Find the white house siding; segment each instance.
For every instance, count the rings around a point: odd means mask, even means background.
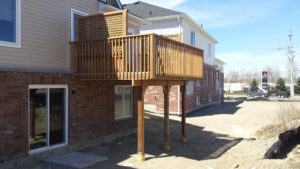
[[[63,73],[70,72],[70,49],[69,42],[71,38],[71,8],[76,9],[91,14],[95,14],[99,12],[98,5],[98,0],[65,0],[61,1],[45,0],[37,0],[33,1],[25,0],[21,0],[21,48],[17,48],[0,46],[0,70],[17,70],[39,72],[58,72]]]
[[[141,34],[154,33],[161,35],[166,34],[171,34],[180,33],[180,28],[179,23],[177,19],[169,19],[171,20],[154,21],[149,25],[143,26],[141,26],[140,30]]]
[[[176,19],[170,19],[168,20],[154,21],[150,24],[152,25],[142,26],[140,29],[141,34],[154,33],[162,35],[163,34],[169,34],[182,33],[182,42],[190,45],[191,43],[191,31],[195,31],[195,46],[199,48],[204,50],[204,63],[208,64],[212,66],[216,63],[214,63],[215,53],[215,43],[198,31],[197,28],[192,27],[191,25],[184,21],[183,20],[181,25],[180,27],[180,22]],[[208,57],[208,46],[209,42],[211,45],[211,57]]]
[[[204,63],[211,65],[214,65],[215,51],[215,45],[212,41],[207,38],[195,28],[194,28],[187,23],[188,22],[183,21],[182,24],[183,29],[183,33],[182,38],[183,36],[183,42],[187,44],[191,44],[191,31],[194,31],[195,33],[195,46],[198,48],[203,49],[204,53]],[[208,46],[209,42],[211,45],[211,57],[208,57]]]

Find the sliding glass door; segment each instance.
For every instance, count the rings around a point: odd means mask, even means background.
[[[35,85],[29,87],[29,110],[30,114],[29,135],[29,149],[31,150],[47,149],[58,145],[62,145],[67,143],[67,86],[50,86],[44,85],[34,86]]]

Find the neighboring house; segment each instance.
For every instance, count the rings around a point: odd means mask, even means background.
[[[124,10],[119,1],[77,0],[52,1],[0,0],[0,129],[0,163],[24,157],[33,158],[32,155],[51,151],[48,155],[58,149],[60,153],[66,151],[72,151],[91,146],[109,138],[113,138],[137,131],[138,139],[138,156],[142,161],[144,157],[144,94],[147,86],[157,85],[163,86],[166,97],[172,85],[180,85],[183,98],[181,103],[185,106],[186,82],[203,78],[203,51],[168,39],[154,34],[127,36],[131,34],[140,34],[140,27],[150,22]],[[169,145],[169,110],[165,109],[165,143],[167,149]],[[186,107],[182,106],[182,141],[186,142],[185,119]],[[178,56],[163,52],[167,50],[177,52]],[[161,45],[177,46],[171,49]],[[169,105],[169,101],[165,98],[165,104]],[[184,57],[190,59],[183,61]]]
[[[223,68],[224,62],[215,58],[215,46],[218,42],[198,24],[186,14],[176,11],[164,8],[140,1],[135,3],[123,5],[123,8],[128,9],[130,14],[131,13],[144,19],[152,23],[149,25],[145,25],[141,26],[140,31],[142,33],[156,33],[198,48],[203,49],[204,53],[204,76],[203,80],[197,81],[191,81],[188,83],[187,94],[187,109],[191,111],[209,104],[222,102],[223,98],[223,87],[224,77]],[[150,86],[146,92],[145,101],[148,104],[155,104],[158,111],[159,110],[163,110],[163,101],[162,88],[154,86]],[[180,96],[180,92],[179,88],[174,86],[171,90],[170,99],[171,103],[170,111],[176,112],[180,113]]]

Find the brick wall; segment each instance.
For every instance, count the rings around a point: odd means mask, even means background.
[[[69,117],[68,121],[69,135],[69,144],[73,144],[90,139],[96,138],[119,131],[122,131],[127,129],[136,127],[136,118],[137,104],[136,95],[140,94],[134,88],[134,101],[133,105],[134,113],[134,118],[125,120],[115,121],[114,116],[114,85],[130,85],[130,81],[123,81],[119,82],[113,81],[80,81],[72,80],[70,75],[39,73],[13,72],[0,72],[0,133],[1,137],[0,142],[0,163],[15,159],[22,157],[28,156],[28,120],[29,115],[28,108],[28,85],[33,84],[68,84],[69,88]]]
[[[204,67],[204,77],[201,81],[200,86],[198,86],[196,81],[194,82],[193,87],[193,92],[191,95],[187,95],[187,100],[186,102],[187,110],[191,110],[196,108],[200,105],[197,105],[197,97],[200,96],[200,100],[201,106],[205,105],[209,103],[209,95],[211,95],[211,102],[219,102],[219,91],[216,90],[216,73],[219,73],[219,78],[221,91],[221,101],[223,101],[224,91],[223,85],[224,83],[224,74],[218,70],[217,70],[211,66],[205,64]],[[162,87],[158,86],[149,86],[146,91],[145,98],[145,104],[155,104],[158,111],[163,111],[164,105],[164,99],[163,94]],[[172,86],[170,93],[170,102],[169,107],[171,112],[177,112],[178,110],[178,87],[176,86]],[[208,84],[206,76],[208,73]],[[213,73],[213,77],[211,75],[211,73]],[[213,78],[213,84],[212,82],[212,78]]]

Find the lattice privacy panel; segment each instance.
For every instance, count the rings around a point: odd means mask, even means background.
[[[77,39],[80,40],[92,40],[121,36],[126,36],[127,34],[127,10],[122,10],[124,11],[119,11],[111,12],[83,17],[78,19],[77,26]]]

